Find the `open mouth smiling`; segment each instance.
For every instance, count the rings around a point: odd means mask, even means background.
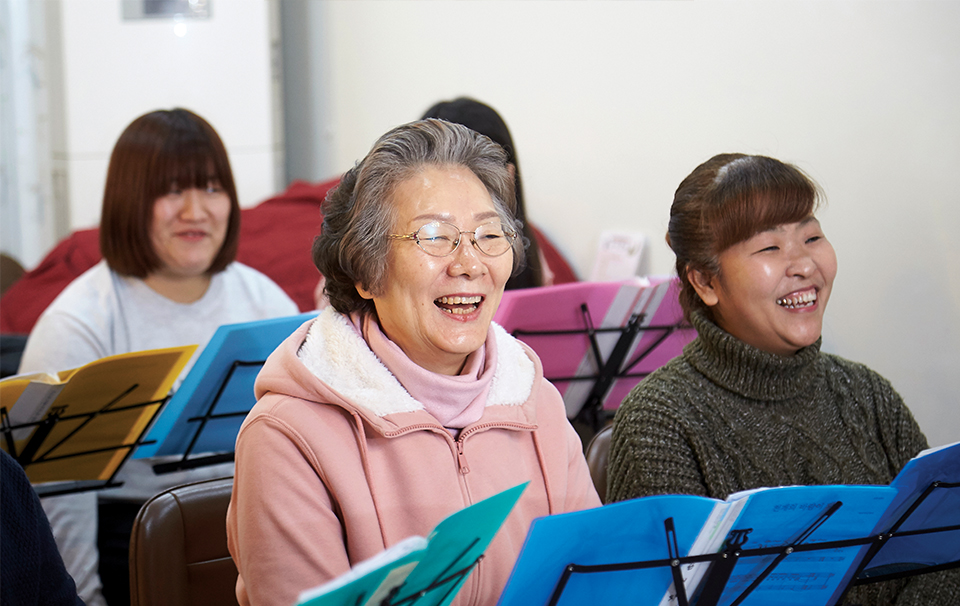
[[[776,301],[777,304],[788,309],[801,309],[813,306],[817,300],[817,290],[811,290],[798,295],[793,295],[781,298]]]
[[[471,313],[478,309],[484,298],[478,294],[473,296],[441,296],[433,302],[438,308],[452,315],[463,315]]]

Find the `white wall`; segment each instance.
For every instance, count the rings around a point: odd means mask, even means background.
[[[375,2],[352,0],[306,3],[312,42],[303,49],[326,97],[311,121],[328,146],[312,178],[323,178],[349,168],[388,128],[415,119],[436,100],[467,94],[490,103],[507,118],[519,151],[530,215],[555,240],[583,276],[589,271],[600,230],[612,227],[639,230],[651,236],[646,269],[654,274],[671,271],[672,255],[662,240],[674,188],[696,164],[721,151],[759,152],[798,164],[822,184],[830,201],[820,218],[840,258],[840,271],[825,325],[825,349],[867,364],[892,380],[913,410],[933,445],[960,440],[960,191],[955,184],[960,158],[960,3],[953,0],[830,2],[785,1],[609,2]]]
[[[270,32],[271,6],[268,0],[213,0],[210,19],[183,20],[184,36],[177,36],[172,19],[122,20],[121,0],[59,0],[63,88],[63,138],[53,152],[66,177],[65,189],[72,228],[97,225],[110,152],[122,131],[133,119],[149,111],[179,106],[191,109],[209,121],[223,139],[231,161],[241,205],[249,206],[273,194],[279,187],[276,158],[282,151],[282,136],[274,122],[276,109],[272,86],[273,71]]]
[[[59,237],[69,230],[55,202],[51,137],[54,119],[49,110],[51,74],[48,59],[52,46],[47,39],[47,4],[25,0],[5,0],[0,3],[0,107],[0,240],[0,249],[27,266],[33,266],[55,245]]]

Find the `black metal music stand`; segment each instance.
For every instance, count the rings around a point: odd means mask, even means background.
[[[126,395],[134,391],[139,385],[135,384],[93,412],[69,413],[66,406],[53,406],[41,421],[15,424],[11,422],[6,407],[0,407],[0,431],[5,449],[11,454],[30,476],[31,467],[40,465],[61,464],[65,466],[72,460],[86,456],[119,451],[125,453],[122,459],[114,468],[107,480],[65,477],[63,481],[35,484],[34,488],[41,497],[114,487],[123,484],[115,481],[115,476],[140,441],[167,398],[146,402],[116,406]],[[85,429],[82,439],[88,441],[97,439],[95,432],[100,424],[116,418],[118,414],[150,406],[155,407],[143,429],[134,441],[117,443],[106,441],[94,448],[72,449],[73,444]],[[19,452],[14,432],[33,431]],[[65,435],[50,438],[59,423],[63,427],[72,424]]]

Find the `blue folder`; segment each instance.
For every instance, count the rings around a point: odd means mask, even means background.
[[[189,448],[189,453],[214,453],[233,452],[238,431],[245,416],[256,402],[253,387],[255,379],[267,357],[304,322],[315,316],[316,311],[292,316],[219,326],[178,389],[161,412],[144,441],[148,442],[137,449],[134,458],[186,454]],[[214,416],[201,421],[208,414]]]
[[[736,561],[718,604],[729,605],[746,592],[745,606],[807,606],[833,604],[846,587],[867,549],[863,543],[796,553],[776,563],[776,555],[748,555],[762,548],[843,541],[869,536],[897,493],[888,486],[801,486],[764,489],[726,501],[688,495],[669,495],[640,498],[583,511],[547,516],[534,521],[498,606],[556,606],[623,604],[677,606],[671,561],[720,551],[720,546],[739,533],[744,557]],[[696,574],[698,564],[685,563],[678,568],[692,598],[700,583],[689,578]],[[697,537],[710,537],[714,547],[691,554]],[[713,514],[732,523],[729,530],[708,522]],[[595,568],[564,576],[564,570],[571,565]],[[748,587],[754,580],[766,578],[755,590]],[[773,572],[764,578],[764,571],[773,565]]]
[[[870,561],[860,578],[873,578],[952,563],[960,561],[960,442],[925,451],[907,463],[890,485],[900,491],[881,524],[881,531],[889,532],[905,513],[910,513],[905,522]],[[953,528],[954,530],[933,534],[910,534],[921,530],[934,528]],[[931,490],[912,512],[907,510],[935,482],[938,486]]]

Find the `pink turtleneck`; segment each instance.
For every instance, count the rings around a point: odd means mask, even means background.
[[[368,346],[413,398],[417,401],[448,430],[461,429],[479,420],[483,413],[487,395],[496,365],[496,343],[493,334],[489,329],[484,346],[468,355],[461,373],[455,376],[442,375],[425,369],[410,360],[400,347],[383,333],[374,315],[353,313],[349,317]]]

